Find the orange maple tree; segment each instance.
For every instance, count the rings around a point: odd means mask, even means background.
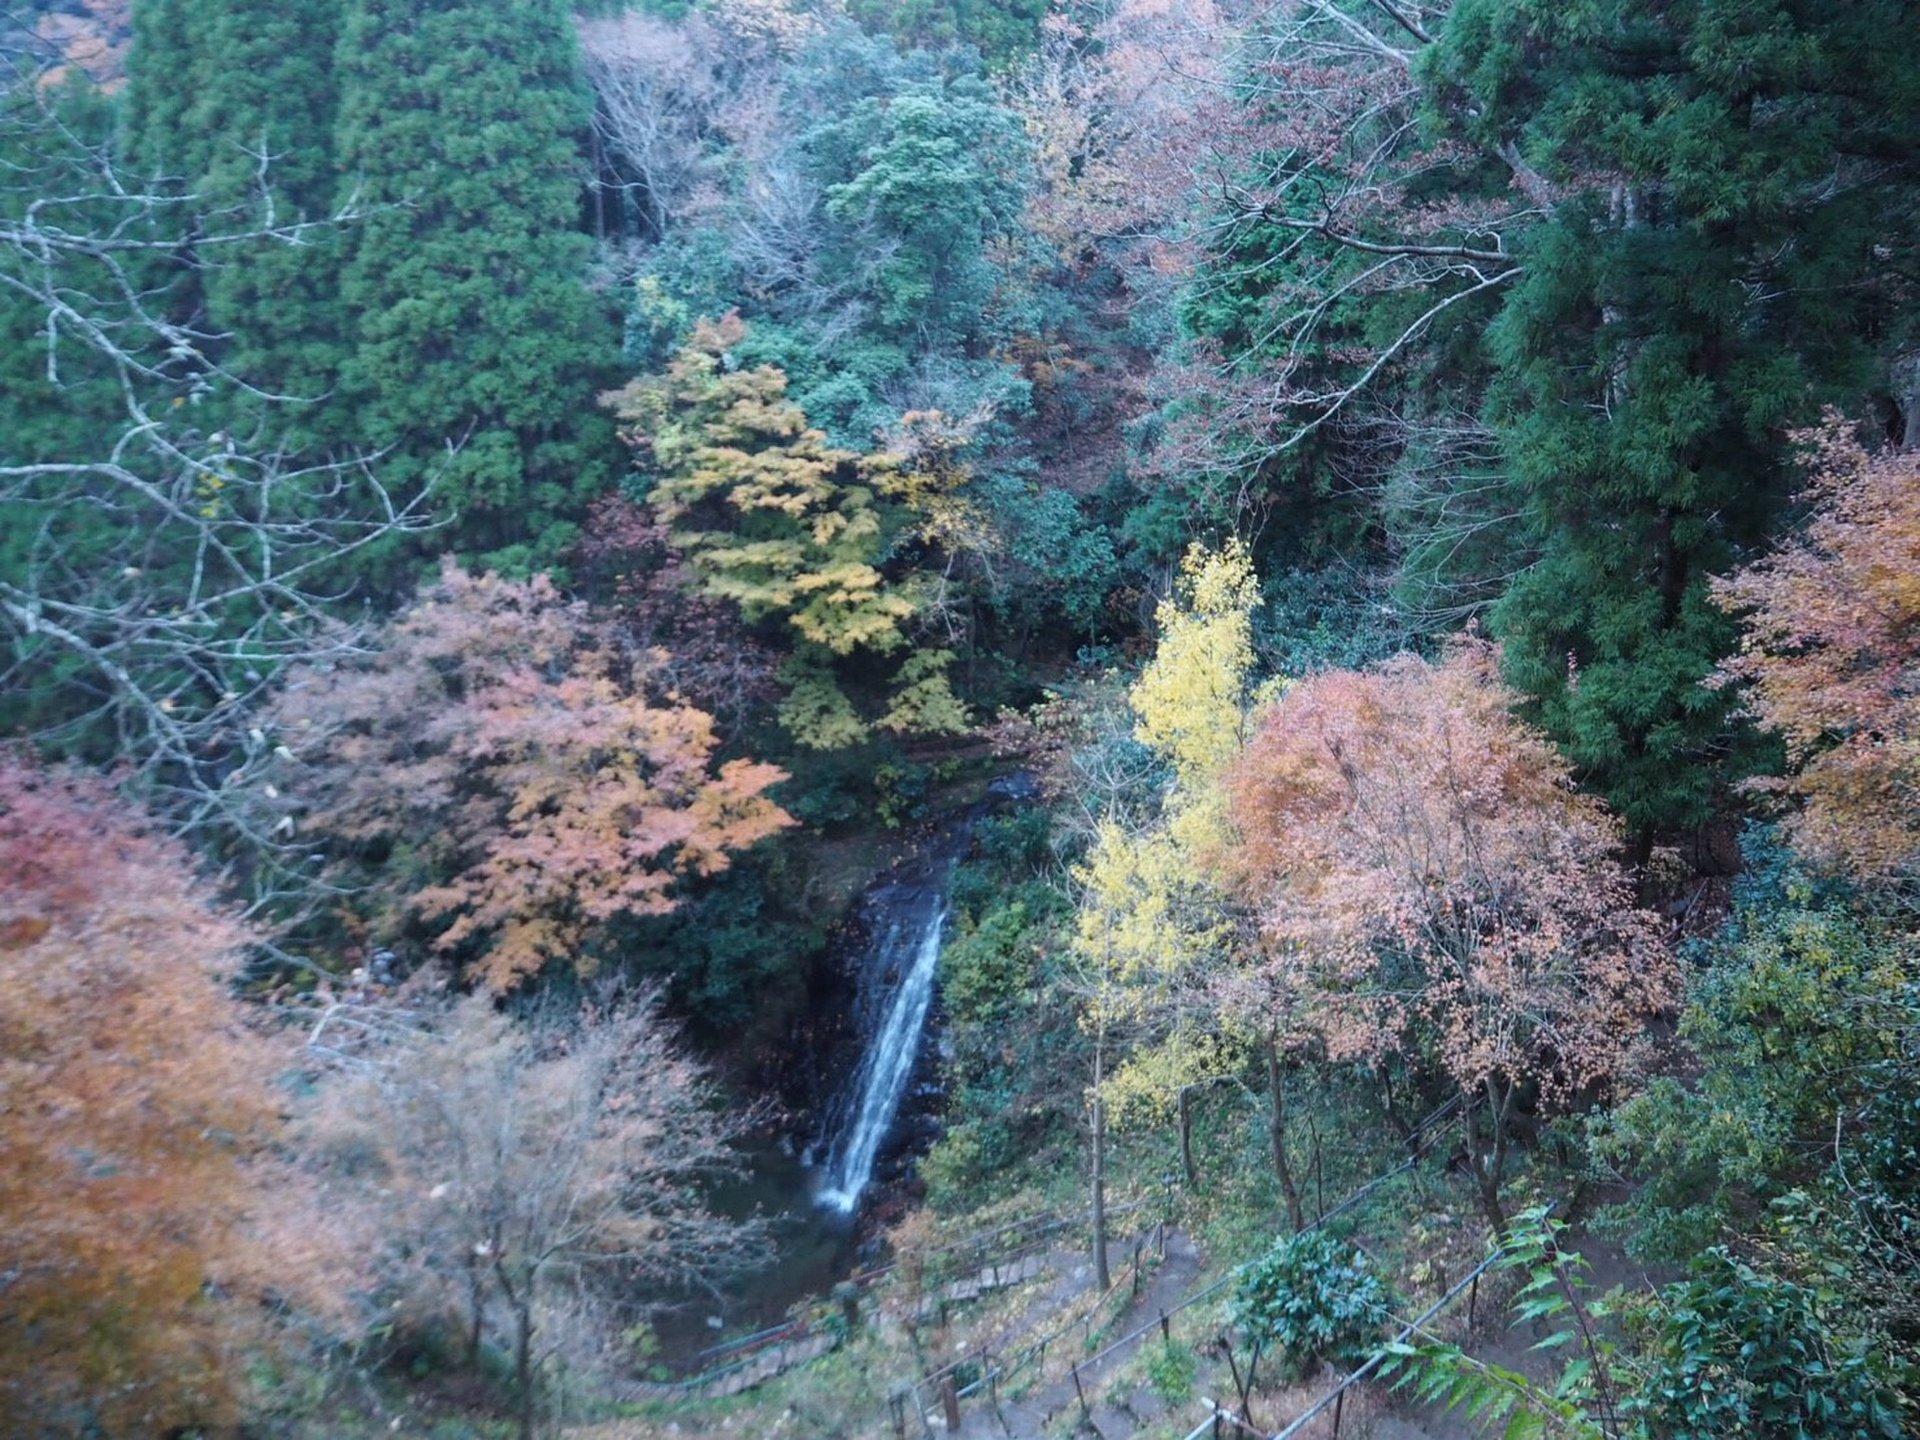
[[[714,764],[719,742],[711,716],[670,694],[655,700],[646,683],[657,656],[620,654],[599,641],[581,606],[570,604],[543,577],[524,582],[468,574],[449,561],[436,585],[391,626],[382,647],[360,664],[293,676],[276,721],[298,769],[289,788],[305,823],[355,845],[376,845],[425,857],[417,871],[436,883],[412,885],[405,866],[391,871],[387,884],[409,884],[405,907],[438,926],[437,948],[472,958],[475,975],[495,991],[509,991],[553,962],[591,966],[591,940],[614,916],[660,914],[674,908],[679,881],[724,871],[734,854],[796,823],[765,792],[787,775],[775,766],[737,759]]]
[[[236,1413],[235,1354],[266,1337],[267,1303],[324,1292],[330,1227],[314,1223],[296,1176],[275,1164],[267,1149],[279,1126],[270,1080],[288,1059],[250,1030],[224,982],[246,935],[199,887],[184,849],[151,830],[101,783],[43,769],[0,753],[0,1433],[152,1436],[231,1420]]]
[[[1566,765],[1545,737],[1514,720],[1492,646],[1465,641],[1438,665],[1407,655],[1365,672],[1330,672],[1299,682],[1269,708],[1229,780],[1237,839],[1230,861],[1242,893],[1258,917],[1273,992],[1300,997],[1299,1019],[1318,1033],[1331,1060],[1402,1058],[1415,1067],[1435,1064],[1467,1100],[1466,1147],[1490,1219],[1505,1223],[1498,1199],[1510,1118],[1524,1092],[1557,1106],[1622,1073],[1648,1018],[1674,1003],[1678,972],[1657,919],[1635,905],[1627,875],[1616,861],[1619,828],[1598,802],[1575,792]]]
[[[1714,588],[1716,601],[1746,615],[1741,651],[1722,665],[1722,678],[1747,684],[1751,708],[1762,722],[1784,736],[1795,773],[1776,787],[1804,802],[1788,825],[1801,850],[1869,879],[1912,882],[1920,852],[1920,453],[1869,454],[1836,419],[1804,439],[1810,448],[1812,515],[1801,534]]]

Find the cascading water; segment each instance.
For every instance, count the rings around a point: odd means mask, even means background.
[[[890,1174],[893,1156],[937,1132],[938,1086],[915,1088],[932,1019],[940,952],[947,925],[949,884],[981,821],[1032,804],[1038,792],[1032,778],[1020,772],[994,780],[980,803],[948,814],[904,862],[864,893],[856,923],[834,955],[837,977],[813,976],[816,1009],[809,1031],[815,1065],[790,1053],[783,1100],[819,1110],[815,1139],[796,1155],[792,1134],[769,1131],[757,1136],[748,1172],[710,1197],[716,1214],[769,1221],[777,1240],[777,1258],[736,1282],[715,1308],[701,1307],[663,1318],[661,1333],[675,1364],[699,1369],[716,1323],[752,1329],[777,1324],[797,1302],[820,1299],[872,1254],[853,1216]]]
[[[873,897],[869,909],[871,943],[863,965],[862,1003],[865,1050],[845,1097],[834,1107],[819,1204],[844,1215],[852,1212],[873,1177],[876,1160],[893,1124],[916,1064],[931,1003],[946,920],[945,880],[949,865],[943,855],[923,881],[891,884]]]

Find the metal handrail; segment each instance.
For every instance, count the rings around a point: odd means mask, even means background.
[[[1302,1228],[1301,1233],[1311,1233],[1355,1206],[1380,1185],[1414,1168],[1431,1148],[1431,1131],[1458,1112],[1464,1098],[1457,1094],[1423,1118],[1411,1131],[1412,1152],[1406,1161],[1374,1177]],[[1232,1269],[1216,1281],[1159,1314],[1151,1322],[1110,1343],[1092,1357],[1076,1363],[1074,1369],[1094,1364],[1158,1328],[1172,1317],[1205,1301],[1236,1280],[1254,1262],[1250,1261]],[[994,1385],[1013,1379],[1037,1356],[1043,1358],[1048,1347],[1090,1319],[1090,1315],[1068,1323],[1016,1351],[1014,1360],[1006,1366],[993,1365],[989,1372],[955,1393],[958,1399],[977,1394],[983,1386]],[[970,1360],[987,1359],[987,1352],[981,1351],[955,1360],[906,1387],[909,1393],[934,1384]]]

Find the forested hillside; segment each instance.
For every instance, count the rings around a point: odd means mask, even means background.
[[[1790,1437],[1920,1434],[1920,58],[1909,0],[27,0],[0,13],[0,1432],[24,1436],[1235,1435]]]

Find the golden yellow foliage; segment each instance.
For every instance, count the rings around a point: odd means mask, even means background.
[[[955,460],[944,419],[930,412],[908,416],[899,453],[862,454],[834,447],[787,396],[787,377],[775,367],[734,368],[729,357],[747,333],[737,316],[699,325],[663,375],[644,378],[605,398],[621,420],[647,485],[646,503],[671,535],[703,594],[727,601],[750,623],[769,622],[787,630],[799,678],[780,716],[794,738],[814,748],[833,749],[865,739],[870,727],[838,684],[833,662],[857,654],[887,656],[912,647],[909,627],[924,611],[928,588],[918,576],[890,576],[882,566],[899,535],[912,534],[926,543],[960,538],[974,522],[956,492],[967,476]],[[962,733],[968,724],[940,660],[908,660],[882,725],[925,733]]]
[[[1142,1038],[1102,1089],[1116,1123],[1132,1112],[1162,1113],[1181,1086],[1220,1073],[1238,1042],[1221,1030],[1218,1009],[1206,995],[1217,973],[1231,962],[1236,921],[1226,897],[1209,876],[1211,861],[1231,839],[1222,778],[1243,747],[1253,660],[1251,617],[1260,597],[1247,548],[1235,539],[1216,552],[1196,545],[1185,558],[1177,592],[1159,606],[1157,651],[1129,692],[1136,738],[1166,759],[1175,775],[1157,819],[1127,826],[1110,817],[1099,824],[1087,859],[1076,873],[1082,894],[1075,948],[1096,979],[1091,1006],[1094,1024],[1130,1030]]]
[[[1161,602],[1155,615],[1159,633],[1154,656],[1129,694],[1137,719],[1135,736],[1172,763],[1180,787],[1195,791],[1215,781],[1244,745],[1249,681],[1253,664],[1251,617],[1260,600],[1250,555],[1236,538],[1216,552],[1194,545],[1185,557],[1177,594]]]

